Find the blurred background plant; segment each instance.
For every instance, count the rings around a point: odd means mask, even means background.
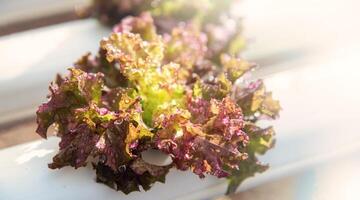
[[[87,10],[88,15],[95,16],[102,22],[108,25],[114,25],[127,16],[136,16],[145,11],[149,11],[153,17],[159,33],[169,32],[180,23],[191,23],[202,32],[206,33],[209,47],[208,56],[213,58],[219,62],[221,54],[226,52],[232,55],[238,55],[245,46],[245,40],[242,34],[241,17],[236,10],[239,6],[240,0],[200,0],[196,1],[180,0],[94,0],[93,5]]]

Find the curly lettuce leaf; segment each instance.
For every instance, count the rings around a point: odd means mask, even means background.
[[[86,54],[79,59],[74,65],[74,67],[88,73],[100,73],[104,74],[104,84],[108,87],[112,88],[119,87],[125,87],[129,84],[127,79],[121,72],[117,66],[107,61],[106,57],[105,52],[104,50],[100,49],[99,54],[95,56],[94,56],[89,53]]]
[[[207,48],[206,44],[207,40],[205,35],[198,30],[194,26],[188,25],[184,26],[180,25],[181,26],[176,27],[171,31],[171,35],[164,35],[165,41],[165,58],[166,62],[175,62],[188,69],[192,69],[194,65],[200,62],[204,59]]]
[[[278,116],[281,109],[279,101],[272,99],[272,93],[266,91],[265,86],[262,80],[258,80],[244,85],[237,85],[235,97],[239,105],[242,109],[245,115],[249,120],[254,121],[262,118],[269,119],[276,119]]]
[[[246,73],[253,69],[256,65],[253,63],[251,63],[243,59],[242,59],[227,55],[228,54],[222,54],[221,57],[221,64],[226,75],[229,80],[234,83],[237,79],[241,77]]]
[[[138,91],[141,98],[144,109],[144,113],[143,117],[145,122],[149,125],[151,125],[153,112],[162,104],[171,101],[175,101],[181,104],[182,98],[185,90],[184,89],[183,83],[187,73],[181,69],[178,64],[172,63],[162,65],[162,61],[164,52],[163,46],[163,42],[158,40],[150,42],[144,40],[137,34],[125,33],[114,33],[108,38],[103,39],[100,46],[106,51],[106,55],[109,62],[114,62],[120,64],[121,71]]]
[[[242,182],[248,178],[253,176],[257,173],[261,173],[267,170],[269,166],[260,162],[257,157],[258,154],[262,155],[266,153],[270,149],[274,146],[275,142],[273,138],[275,133],[272,127],[265,128],[261,128],[252,123],[247,123],[244,128],[244,132],[248,133],[249,138],[249,143],[245,148],[244,146],[245,150],[248,154],[248,159],[245,160],[238,163],[238,170],[232,170],[231,174],[228,178],[229,183],[226,194],[230,194],[235,192],[238,187]]]
[[[63,82],[59,85],[53,83],[49,88],[51,93],[49,96],[49,101],[45,103],[40,106],[37,112],[37,119],[38,127],[36,132],[44,138],[46,138],[46,133],[49,126],[55,122],[57,118],[61,118],[67,115],[71,115],[71,110],[85,106],[90,106],[90,104],[95,104],[99,103],[101,95],[101,90],[103,83],[102,78],[103,74],[87,74],[80,70],[75,69],[71,68],[69,77],[66,79],[61,81],[58,78],[58,82]],[[67,123],[71,122],[67,119]]]
[[[148,166],[138,161],[140,155],[138,151],[139,144],[145,143],[153,137],[153,133],[151,131],[142,120],[142,110],[140,100],[135,91],[128,89],[116,89],[109,91],[104,84],[103,75],[99,73],[97,74],[87,73],[77,69],[71,68],[69,77],[59,78],[50,88],[51,92],[48,102],[41,105],[37,112],[38,132],[41,136],[46,137],[47,129],[51,124],[55,124],[57,133],[61,140],[59,144],[60,150],[53,160],[49,167],[53,169],[71,166],[76,168],[81,167],[86,165],[89,159],[94,160],[95,165],[103,166],[111,173],[117,173],[119,169],[123,166],[130,168],[134,165],[134,170],[136,170],[134,177],[140,176],[143,182],[137,183],[148,189],[152,183],[158,180],[163,180],[164,176],[156,176],[154,169],[159,169],[155,167],[148,167],[147,171],[151,176],[137,169],[139,165]],[[108,98],[111,96],[116,96],[116,98]]]
[[[96,171],[97,177],[96,181],[103,183],[116,190],[120,190],[126,194],[135,191],[140,191],[140,186],[146,191],[150,189],[155,182],[165,183],[165,177],[169,170],[169,167],[163,167],[151,165],[145,162],[140,158],[139,158],[135,160],[129,165],[127,167],[126,165],[120,166],[118,170],[113,170],[107,166],[101,163],[93,164],[93,166]]]
[[[159,112],[155,119],[156,125],[159,129],[155,137],[156,147],[171,156],[176,167],[181,170],[191,170],[201,178],[208,174],[214,175],[218,177],[226,177],[229,175],[225,168],[236,168],[236,163],[240,160],[247,159],[247,153],[238,151],[238,146],[247,144],[248,137],[242,130],[243,122],[241,110],[231,99],[227,97],[220,101],[213,99],[210,102],[203,99],[190,99],[188,103],[189,111],[175,107],[174,105],[169,105]],[[203,115],[197,116],[201,111],[204,111]]]
[[[152,17],[149,12],[143,12],[145,13],[141,13],[138,17],[129,16],[123,19],[120,23],[116,24],[113,28],[113,32],[120,33],[132,33],[139,34],[143,40],[149,41],[153,41],[157,39],[159,37],[156,32],[156,26],[154,25],[154,21]]]

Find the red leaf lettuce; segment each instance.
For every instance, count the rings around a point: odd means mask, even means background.
[[[208,174],[221,178],[226,176],[230,181],[228,192],[233,192],[242,181],[255,173],[263,171],[268,167],[257,162],[256,154],[262,154],[272,147],[274,130],[270,127],[263,129],[256,125],[257,120],[277,118],[280,107],[277,101],[272,99],[271,93],[267,92],[262,81],[236,84],[247,73],[254,68],[254,64],[228,54],[221,54],[219,63],[207,57],[209,52],[207,36],[191,23],[175,27],[171,32],[158,35],[152,18],[149,13],[144,13],[137,17],[128,17],[115,27],[114,32],[100,42],[100,49],[97,55],[86,54],[69,69],[69,75],[63,77],[59,76],[50,86],[48,101],[40,106],[37,112],[38,134],[46,139],[48,127],[53,124],[56,128],[56,135],[61,138],[58,152],[49,167],[53,169],[71,166],[76,168],[84,166],[90,161],[96,171],[97,181],[127,193],[142,189],[147,190],[157,181],[164,182],[169,169],[173,167],[182,170],[190,170],[201,178]],[[142,152],[150,149],[156,149],[169,155],[173,162],[166,166],[158,166],[147,163],[142,158]]]

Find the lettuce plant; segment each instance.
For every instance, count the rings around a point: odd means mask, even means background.
[[[195,1],[183,0],[93,0],[93,15],[105,24],[114,25],[128,15],[137,16],[146,11],[150,12],[154,18],[155,24],[159,33],[164,33],[169,32],[181,23],[190,23],[205,34],[207,37],[207,58],[215,61],[220,64],[219,59],[221,54],[226,53],[233,55],[238,55],[245,46],[245,40],[242,34],[241,18],[233,9],[239,7],[239,0],[199,0]]]
[[[114,32],[100,42],[100,48],[97,55],[86,54],[77,61],[66,76],[57,76],[56,80],[49,86],[50,92],[47,102],[39,106],[37,113],[38,134],[46,139],[48,127],[53,124],[56,128],[56,135],[60,137],[59,150],[48,167],[55,169],[70,166],[77,168],[91,163],[96,172],[97,181],[128,194],[133,191],[148,190],[156,182],[164,182],[169,169],[174,168],[185,171],[191,171],[203,179],[207,174],[230,180],[227,193],[233,193],[242,181],[258,172],[266,170],[268,166],[260,163],[257,158],[257,154],[263,154],[274,145],[273,138],[274,132],[272,127],[262,128],[256,125],[259,119],[277,119],[280,107],[278,101],[273,100],[271,93],[266,91],[262,80],[248,81],[246,78],[256,65],[230,54],[221,53],[217,62],[210,58],[207,36],[200,28],[192,23],[179,24],[169,32],[159,34],[150,13],[143,13],[138,17],[127,17],[114,27]],[[169,155],[173,162],[166,166],[159,166],[144,162],[141,153],[149,149],[154,149]]]

